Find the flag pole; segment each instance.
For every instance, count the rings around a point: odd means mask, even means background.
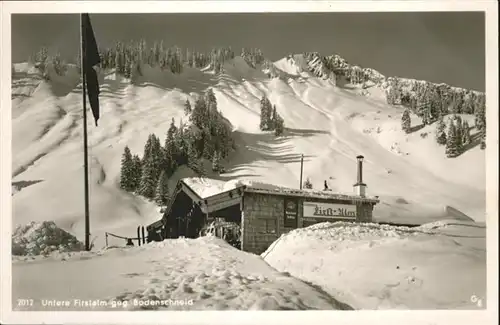
[[[84,51],[85,40],[84,38],[86,33],[85,32],[84,20],[82,18],[82,14],[80,14],[80,24],[81,50],[81,68],[82,82],[83,104],[83,124],[84,158],[84,170],[85,212],[85,250],[90,252],[90,235],[89,204],[89,190],[88,159],[88,149],[87,126],[87,120],[86,97],[86,83],[85,64],[86,66]]]

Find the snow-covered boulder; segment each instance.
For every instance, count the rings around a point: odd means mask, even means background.
[[[17,226],[12,235],[12,255],[32,256],[35,255],[47,255],[55,251],[60,252],[65,252],[80,251],[84,250],[84,245],[75,237],[57,226],[53,221],[35,222],[34,221],[24,225]]]

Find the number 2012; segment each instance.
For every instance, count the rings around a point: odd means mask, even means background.
[[[17,305],[20,306],[33,306],[33,299],[17,299]]]

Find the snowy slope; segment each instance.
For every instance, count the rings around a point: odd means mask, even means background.
[[[438,147],[433,140],[434,124],[406,136],[400,129],[401,109],[387,106],[378,87],[368,88],[365,96],[359,96],[359,89],[336,88],[331,81],[316,77],[305,70],[306,61],[297,54],[293,60],[283,59],[274,64],[288,77],[269,79],[264,72],[250,68],[239,56],[225,63],[221,75],[189,68],[179,75],[144,66],[143,76],[135,80],[135,85],[111,72],[100,72],[102,115],[97,128],[89,116],[89,135],[91,175],[91,231],[97,246],[102,245],[105,230],[132,237],[138,225],[145,225],[160,218],[155,205],[118,189],[120,161],[124,146],[128,145],[132,152],[142,156],[143,146],[150,132],[155,133],[163,140],[172,118],[188,120],[182,110],[186,99],[192,101],[208,87],[213,87],[219,109],[234,127],[237,151],[224,163],[227,173],[218,178],[225,180],[239,178],[297,188],[300,174],[300,155],[304,154],[304,180],[309,177],[316,189],[322,189],[323,180],[327,180],[330,188],[342,192],[350,192],[356,177],[356,156],[361,153],[366,157],[364,177],[368,187],[368,195],[380,195],[381,203],[375,208],[374,215],[380,220],[424,222],[445,217],[444,208],[451,206],[480,221],[485,221],[485,191],[484,152],[475,147],[456,159],[445,159],[443,147]],[[66,76],[43,81],[30,64],[19,64],[13,82],[17,96],[13,96],[13,186],[17,192],[13,197],[13,224],[25,224],[31,221],[54,220],[58,226],[83,239],[83,177],[81,95],[81,85],[76,85],[74,68],[70,68]],[[267,95],[285,121],[287,129],[281,138],[259,131],[260,98]],[[418,118],[412,117],[413,124],[418,125]]]
[[[331,295],[357,309],[471,309],[486,308],[486,234],[485,227],[470,223],[449,221],[436,223],[414,228],[383,226],[373,224],[357,225],[345,223],[324,223],[293,231],[276,240],[262,256],[268,263],[279,271],[286,272],[299,279],[310,282],[320,287]],[[470,301],[473,294],[482,302]]]
[[[83,240],[83,149],[81,107],[81,84],[61,95],[61,87],[52,82],[41,82],[32,95],[13,107],[13,184],[23,181],[31,185],[21,188],[13,197],[14,224],[24,224],[30,221],[54,220],[60,227],[73,233]],[[120,161],[124,146],[128,145],[132,152],[142,156],[143,147],[149,133],[155,133],[163,139],[173,117],[178,121],[185,116],[180,108],[189,96],[176,89],[165,90],[152,73],[152,83],[144,87],[136,87],[112,73],[100,76],[101,90],[101,118],[97,128],[90,113],[88,122],[89,134],[90,192],[92,237],[98,236],[97,243],[103,244],[104,231],[112,231],[124,236],[133,236],[138,225],[145,225],[157,219],[158,215],[155,205],[118,189]]]
[[[349,308],[326,294],[284,273],[277,272],[256,255],[242,252],[230,246],[220,239],[213,237],[203,237],[195,240],[187,239],[168,240],[139,247],[111,249],[94,253],[88,252],[54,255],[46,259],[18,260],[13,263],[13,301],[23,297],[30,297],[36,303],[29,310],[75,310],[79,311],[161,309],[180,310],[325,310]],[[69,301],[68,306],[58,307],[41,305],[43,299],[48,300]],[[44,274],[44,281],[40,281],[40,274]],[[163,305],[145,306],[146,303]],[[81,299],[76,304],[73,299]],[[92,303],[101,304],[93,307]]]

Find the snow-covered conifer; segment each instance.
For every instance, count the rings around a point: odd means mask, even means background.
[[[278,114],[275,123],[275,135],[278,136],[282,135],[284,132],[285,127],[284,123],[284,119]]]
[[[265,96],[263,96],[260,103],[260,129],[264,131],[269,130],[270,130],[270,123],[272,116],[272,105],[268,98]]]
[[[486,113],[485,100],[484,96],[481,96],[478,100],[477,106],[475,108],[474,112],[476,129],[481,132],[485,132],[486,126]]]
[[[447,143],[446,126],[444,122],[444,119],[442,115],[440,115],[437,122],[435,138],[436,138],[436,142],[441,145],[445,145]]]
[[[190,145],[188,148],[188,167],[192,169],[193,171],[198,172],[199,172],[201,163],[200,158],[196,149],[194,145]]]
[[[401,121],[402,129],[405,133],[409,133],[411,129],[411,120],[410,113],[408,108],[406,108],[403,113]]]
[[[134,155],[132,159],[131,187],[132,191],[136,191],[138,188],[141,180],[142,174],[142,163],[140,158],[138,155]]]
[[[447,156],[447,157],[452,158],[456,157],[461,154],[460,153],[459,143],[459,139],[454,121],[450,121],[447,136],[446,148],[445,152]]]
[[[483,132],[481,137],[480,148],[481,149],[483,150],[486,149],[486,134],[487,133]]]
[[[462,118],[458,115],[455,114],[452,120],[455,125],[457,136],[458,139],[460,139],[460,143],[462,141],[463,137],[463,127]]]
[[[467,145],[471,143],[471,139],[470,128],[468,123],[465,119],[462,124],[462,143],[465,145]]]
[[[168,177],[165,171],[162,171],[160,175],[156,189],[155,197],[155,201],[158,205],[162,206],[166,206],[168,204],[169,200],[169,192],[168,181]]]
[[[185,115],[189,115],[190,114],[192,110],[191,105],[189,101],[190,100],[186,100],[184,107],[184,109]]]
[[[133,191],[133,164],[132,155],[130,150],[128,146],[125,146],[121,161],[120,182],[120,188],[126,191]]]
[[[276,105],[273,105],[272,111],[271,118],[269,122],[269,130],[275,130],[277,122],[278,116],[277,110],[276,109]]]
[[[153,199],[155,195],[155,191],[157,186],[157,180],[155,180],[155,173],[156,173],[154,164],[152,159],[149,159],[143,162],[142,171],[142,175],[138,190],[138,194],[150,199]]]
[[[221,158],[220,155],[219,151],[215,151],[212,158],[212,171],[216,172],[220,171],[221,168],[220,163]]]

